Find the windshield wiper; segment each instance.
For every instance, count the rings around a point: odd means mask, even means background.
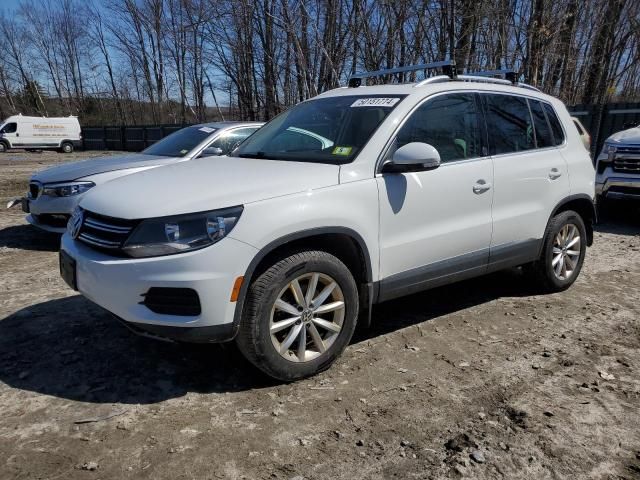
[[[257,151],[259,152],[254,152],[238,154],[237,157],[242,158],[267,159],[272,160],[279,160],[279,158],[266,155],[264,151]]]

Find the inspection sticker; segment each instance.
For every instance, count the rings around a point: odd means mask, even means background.
[[[333,149],[332,152],[333,155],[338,155],[347,156],[351,154],[352,148],[353,147],[342,147],[338,146]]]
[[[362,98],[355,101],[350,107],[365,107],[372,106],[391,107],[395,105],[401,98],[394,97],[386,98],[378,97],[371,98]]]
[[[206,133],[211,133],[215,131],[215,128],[207,127],[202,127],[198,130],[205,132]]]

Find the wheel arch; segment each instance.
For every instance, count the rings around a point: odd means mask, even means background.
[[[277,258],[289,252],[301,249],[313,249],[322,250],[334,255],[344,263],[354,275],[356,281],[362,292],[362,286],[368,286],[368,297],[374,297],[371,290],[372,280],[372,265],[369,250],[362,236],[352,229],[345,227],[321,227],[292,233],[279,238],[269,243],[258,252],[247,267],[236,304],[234,315],[234,336],[239,327],[246,295],[253,279],[263,271]],[[368,298],[369,304],[372,298]]]
[[[572,210],[578,213],[583,218],[587,232],[587,245],[591,246],[593,242],[594,230],[594,224],[597,223],[597,211],[593,199],[586,194],[575,194],[564,199],[555,207],[550,216],[547,225],[547,229],[552,218],[558,214],[568,210]]]

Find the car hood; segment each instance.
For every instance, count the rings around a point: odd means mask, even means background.
[[[334,185],[339,182],[339,165],[226,157],[198,159],[127,175],[98,186],[89,191],[80,203],[81,207],[90,211],[115,218],[134,219],[157,217],[204,211],[246,204],[266,199]]]
[[[141,167],[149,167],[175,163],[184,158],[149,155],[138,153],[124,155],[99,157],[77,162],[67,163],[46,169],[38,172],[33,175],[31,179],[44,183],[71,181],[106,172]]]
[[[640,144],[640,127],[638,127],[618,132],[610,136],[606,141],[608,143],[623,143]]]

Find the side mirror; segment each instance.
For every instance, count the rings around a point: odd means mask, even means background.
[[[398,173],[431,170],[439,167],[441,162],[440,155],[436,148],[429,144],[420,142],[411,142],[397,149],[392,156],[392,158],[383,165],[382,171],[386,173]]]
[[[206,148],[202,151],[198,157],[199,158],[203,157],[216,156],[220,156],[224,153],[222,149],[218,147],[213,147],[211,146]]]

